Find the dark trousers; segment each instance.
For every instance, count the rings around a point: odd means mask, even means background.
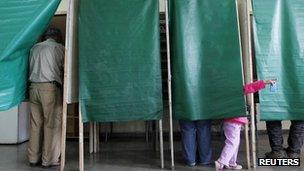
[[[209,120],[200,120],[196,121],[180,121],[181,135],[182,141],[182,150],[184,159],[186,163],[186,164],[191,165],[196,163],[199,162],[199,164],[209,164],[212,162],[212,158],[211,129],[211,121]]]
[[[296,153],[300,154],[301,153],[301,149],[303,145],[304,135],[304,121],[291,121],[291,124],[289,132],[287,153],[288,152]],[[267,131],[271,148],[272,148],[272,151],[279,151],[284,149],[283,146],[283,139],[282,126],[281,121],[267,121],[266,123]]]

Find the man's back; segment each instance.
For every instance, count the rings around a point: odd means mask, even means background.
[[[64,52],[64,48],[63,46],[52,39],[48,39],[45,41],[37,44],[32,48],[31,53],[29,59],[30,66],[29,79],[30,82],[34,82],[38,83],[43,82],[50,82],[55,81],[61,84],[62,84],[63,72]]]
[[[29,92],[29,99],[31,112],[30,113],[30,134],[28,146],[28,157],[30,166],[42,165],[44,167],[49,167],[59,165],[60,157],[60,144],[61,134],[62,112],[63,97],[62,96],[62,86],[64,51],[64,47],[55,41],[61,39],[61,33],[59,29],[50,27],[42,36],[48,40],[37,44],[31,49],[29,60],[30,66],[29,79],[30,83]]]

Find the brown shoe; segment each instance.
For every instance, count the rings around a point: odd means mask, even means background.
[[[284,151],[286,150],[281,150],[279,151],[273,151],[265,153],[266,158],[286,158],[287,156],[286,152]]]

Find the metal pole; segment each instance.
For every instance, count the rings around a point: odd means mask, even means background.
[[[174,165],[174,151],[173,129],[172,110],[172,98],[171,79],[171,62],[170,57],[171,59],[170,50],[170,43],[169,20],[169,7],[168,0],[165,0],[165,7],[166,33],[166,37],[167,55],[167,61],[168,79],[168,88],[169,112],[169,123],[170,141],[171,159],[171,166],[173,169]]]
[[[80,171],[84,171],[84,146],[83,142],[84,144],[83,138],[84,140],[83,135],[83,124],[82,120],[81,105],[79,105],[79,169]]]
[[[94,151],[94,133],[93,124],[91,121],[89,124],[89,153],[93,153]]]
[[[95,121],[93,124],[93,135],[94,133],[93,142],[93,149],[94,153],[97,153],[97,124]]]
[[[149,140],[149,124],[150,122],[149,121],[145,121],[145,138],[147,143]]]
[[[155,131],[155,136],[154,145],[155,151],[158,151],[159,149],[158,142],[159,144],[159,132],[157,128],[158,123],[156,122],[158,121],[153,121],[155,126],[154,133]]]
[[[63,109],[62,118],[61,147],[61,156],[60,167],[60,171],[63,171],[65,167],[65,160],[66,140],[66,133],[67,115],[67,105],[66,101],[67,93],[67,70],[68,58],[72,56],[67,56],[72,54],[73,49],[72,49],[74,29],[74,12],[75,10],[74,5],[74,0],[69,0],[68,3],[67,19],[66,34],[65,56],[64,63],[64,79],[63,84],[64,82],[63,89]]]
[[[246,71],[247,57],[247,51],[246,44],[247,46],[246,37],[247,35],[245,34],[241,34],[242,31],[242,33],[245,31],[247,34],[247,24],[242,24],[244,21],[247,23],[247,18],[244,19],[244,12],[243,8],[239,8],[239,7],[243,7],[244,2],[246,6],[245,10],[247,7],[247,1],[235,0],[236,4],[237,20],[239,31],[239,38],[241,46],[240,51],[242,58],[241,60],[242,64],[243,83],[247,83],[248,77],[248,75]],[[249,131],[248,124],[246,124],[245,127],[245,135],[246,153],[247,167],[249,170],[251,166],[250,161],[250,157],[249,138]],[[245,96],[246,102],[248,102],[248,96]],[[242,43],[242,39],[245,43],[245,44]],[[247,13],[248,12],[245,12],[245,16]],[[241,23],[242,25],[242,27],[241,28]]]
[[[251,109],[250,107],[251,121],[251,143],[252,155],[252,159],[253,167],[256,168],[256,136],[255,131],[256,133],[255,122],[256,124],[255,115],[254,95],[250,94],[248,98],[248,102],[250,103]],[[251,25],[251,8],[250,10],[251,5],[251,1],[249,1],[247,0],[246,8],[247,14],[248,33],[248,47],[249,45],[248,52],[249,53],[248,55],[249,59],[248,60],[249,68],[248,66],[249,71],[249,75],[247,76],[250,82],[253,82],[253,73],[252,48],[252,39],[251,32],[252,34]]]
[[[60,167],[60,171],[63,171],[65,166],[65,157],[66,141],[66,132],[67,116],[67,104],[65,100],[66,94],[66,84],[64,84],[63,97],[63,109],[62,122],[61,139],[61,156]],[[66,61],[66,57],[65,60]],[[66,64],[66,62],[64,63]]]
[[[97,132],[96,137],[97,141],[96,139],[97,152],[101,151],[100,150],[100,123],[97,123],[97,129],[96,134]]]
[[[160,147],[160,153],[161,167],[163,170],[164,166],[164,155],[163,140],[163,129],[162,124],[162,120],[163,119],[159,120],[159,133]]]

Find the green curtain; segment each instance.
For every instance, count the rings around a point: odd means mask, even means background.
[[[272,92],[268,89],[262,90],[259,97],[260,99],[260,106],[261,120],[304,120],[304,0],[253,0],[254,16],[254,35],[257,69],[259,79],[266,79],[277,78],[278,80],[277,84],[278,90],[277,92]]]
[[[238,116],[246,115],[243,91],[240,42],[236,5],[236,0],[170,0],[170,23],[172,64],[173,88],[173,106],[174,118],[180,120],[192,120],[209,119],[228,118]]]
[[[147,120],[156,120],[162,118],[163,105],[162,100],[161,75],[160,58],[159,6],[158,1],[154,0],[89,0],[91,1],[80,0],[79,12],[79,16],[78,20],[79,24],[79,74],[80,96],[80,104],[84,122],[91,121],[105,122],[114,121]]]
[[[20,103],[25,97],[27,86],[28,58],[30,49],[44,31],[55,12],[61,0],[30,0],[32,1],[17,0],[11,1],[0,1],[0,111],[6,110]]]

